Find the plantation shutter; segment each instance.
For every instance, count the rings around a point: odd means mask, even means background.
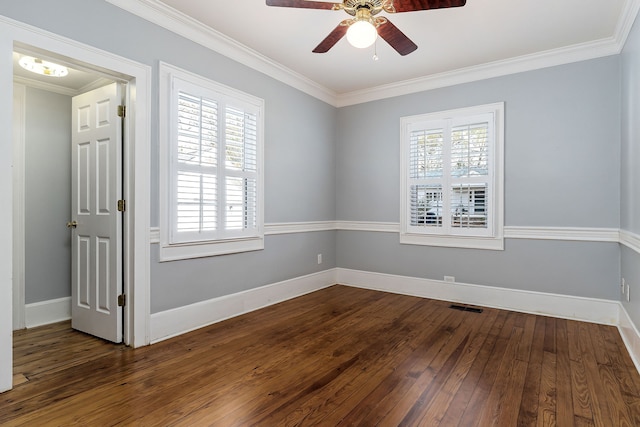
[[[451,188],[450,192],[451,202],[451,226],[458,228],[488,228],[488,214],[487,197],[489,190],[489,120],[475,123],[471,123],[455,126],[451,132]]]
[[[430,129],[418,129],[410,132],[409,164],[410,222],[411,226],[442,227],[443,192],[442,179],[444,172],[444,127]]]
[[[239,238],[255,235],[258,229],[258,123],[259,117],[255,108],[235,105],[232,100],[215,93],[208,93],[204,96],[195,95],[198,91],[183,82],[184,90],[177,90],[175,137],[173,162],[174,172],[174,215],[172,235],[172,242],[177,243],[183,242]]]
[[[177,172],[176,197],[176,231],[180,233],[201,234],[207,231],[215,231],[217,227],[217,175],[218,143],[218,114],[216,102],[179,91],[178,95],[176,165]]]
[[[226,197],[225,230],[256,229],[257,223],[257,115],[227,106],[225,120],[225,135],[226,149],[225,156],[226,178]]]
[[[486,235],[491,232],[490,228],[491,184],[492,180],[491,161],[492,114],[486,114],[477,116],[438,120],[415,123],[408,129],[407,178],[408,227],[412,233],[464,235]]]

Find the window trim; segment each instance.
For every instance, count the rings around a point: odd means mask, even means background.
[[[494,250],[504,250],[504,102],[476,106],[403,117],[400,120],[400,234],[400,243],[405,244]],[[491,226],[485,236],[473,235],[471,231],[454,234],[444,234],[432,229],[418,232],[416,227],[412,227],[410,218],[409,169],[410,130],[417,123],[424,122],[449,121],[458,124],[463,118],[487,114],[493,114],[494,137],[490,149],[493,154],[490,159],[493,168],[489,178],[490,183],[489,190],[493,192],[493,196],[489,203],[489,212],[494,212],[487,219]]]
[[[264,100],[163,62],[159,62],[159,69],[159,193],[160,202],[159,217],[160,230],[159,261],[170,261],[260,250],[264,249]],[[231,98],[241,106],[246,105],[257,110],[257,123],[259,128],[256,145],[257,157],[257,180],[256,229],[249,235],[234,237],[223,237],[216,239],[172,242],[171,237],[175,211],[173,204],[175,190],[172,174],[174,172],[172,152],[173,146],[172,138],[174,114],[173,110],[174,98],[173,83],[174,79],[200,87],[206,92],[216,92],[225,102]]]

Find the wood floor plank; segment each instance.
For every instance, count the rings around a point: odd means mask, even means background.
[[[580,322],[572,320],[566,320],[567,330],[567,336],[569,347],[568,349],[569,353],[569,359],[573,361],[581,362],[581,352],[579,336],[579,328]]]
[[[571,384],[573,404],[574,414],[577,417],[584,419],[593,420],[593,415],[591,409],[592,405],[588,383],[584,367],[581,361],[577,361],[571,360],[570,364],[571,374]]]
[[[574,415],[571,374],[571,368],[569,354],[569,342],[567,326],[567,321],[563,319],[558,319],[556,323],[557,330],[556,337],[557,352],[556,353],[556,421],[558,425],[565,425],[569,426],[573,421]]]
[[[555,426],[556,425],[556,354],[551,352],[545,351],[543,355],[543,359],[541,377],[539,397],[537,422],[537,426]]]
[[[151,346],[136,349],[110,344],[71,330],[67,322],[14,333],[15,376],[23,382],[0,396],[0,426],[134,425],[139,426],[249,425],[266,426],[293,425],[328,426],[507,426],[558,425],[593,426],[640,425],[640,378],[615,328],[487,308],[480,314],[449,309],[450,303],[342,286],[335,286],[203,328]]]
[[[591,328],[586,324],[580,324],[578,328],[581,353],[581,358],[583,363],[586,381],[588,387],[590,398],[594,424],[606,426],[610,424],[613,419],[606,401],[610,398],[603,393],[605,389],[600,377],[599,367],[596,359],[595,352],[591,338]]]
[[[540,387],[544,350],[544,342],[546,323],[544,317],[535,317],[534,333],[531,337],[532,342],[525,381],[525,385],[522,396],[517,424],[520,427],[535,426],[537,423]]]

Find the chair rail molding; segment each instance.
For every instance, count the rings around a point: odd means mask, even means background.
[[[626,231],[614,228],[566,227],[544,227],[504,226],[504,238],[511,239],[557,240],[603,242],[620,243],[640,253],[640,236]],[[265,223],[265,235],[272,235],[326,231],[350,231],[400,233],[400,224],[396,222],[356,221],[336,220],[338,221],[317,221],[270,223]],[[159,243],[159,227],[151,227],[150,232],[150,243],[155,244]]]

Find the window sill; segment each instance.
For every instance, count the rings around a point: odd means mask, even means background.
[[[495,250],[504,250],[504,239],[502,236],[496,237],[482,237],[460,236],[442,236],[406,233],[400,233],[400,243],[404,244],[445,247],[472,249]]]
[[[259,237],[219,241],[175,244],[161,243],[159,253],[159,261],[163,262],[206,257],[230,254],[261,250],[264,250],[264,238],[260,235]]]

